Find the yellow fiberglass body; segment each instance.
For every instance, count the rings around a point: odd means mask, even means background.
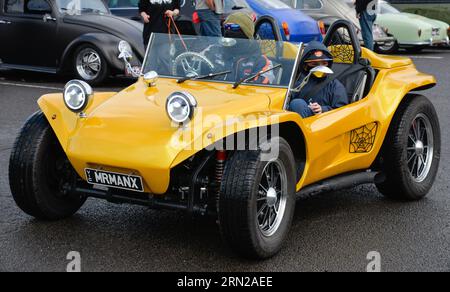
[[[170,37],[157,34],[152,35],[140,78],[134,84],[119,92],[91,93],[91,87],[82,81],[73,80],[66,85],[64,93],[41,96],[38,102],[41,111],[31,117],[17,139],[10,160],[10,183],[12,193],[18,205],[27,213],[38,218],[57,219],[68,217],[77,211],[88,197],[102,198],[112,202],[138,204],[155,208],[182,210],[192,213],[215,216],[220,224],[223,236],[235,251],[244,256],[258,259],[271,257],[278,252],[291,224],[296,197],[372,183],[386,196],[404,200],[417,200],[426,196],[435,180],[440,158],[440,128],[436,112],[431,102],[417,92],[434,86],[437,82],[433,76],[419,72],[409,58],[379,55],[361,47],[353,25],[345,21],[337,21],[328,31],[322,51],[335,57],[333,66],[319,66],[306,73],[302,69],[302,59],[312,51],[302,45],[259,39],[209,38],[198,36]],[[337,80],[346,88],[349,104],[305,119],[289,109],[290,102],[309,80],[313,71],[329,75],[323,84]]]
[[[89,167],[99,167],[124,170],[137,173],[143,176],[147,191],[156,194],[163,194],[167,191],[170,181],[170,170],[202,149],[191,146],[201,140],[202,145],[206,147],[224,138],[227,132],[219,133],[214,128],[220,128],[229,120],[250,116],[243,126],[235,125],[241,130],[274,122],[281,123],[294,123],[304,135],[307,153],[306,168],[302,178],[297,185],[297,191],[305,186],[339,174],[369,168],[375,160],[381,148],[392,119],[399,105],[407,93],[413,90],[436,84],[434,77],[418,72],[411,60],[404,58],[383,56],[364,50],[364,56],[371,61],[375,69],[380,70],[373,87],[368,96],[360,101],[334,111],[303,120],[296,114],[283,109],[287,89],[245,85],[233,90],[232,85],[207,81],[189,81],[179,86],[174,79],[160,79],[156,87],[151,87],[141,78],[133,85],[119,93],[99,93],[94,96],[94,104],[86,110],[87,118],[80,118],[64,106],[62,95],[58,94],[43,96],[39,101],[39,106],[48,119],[69,159],[80,176],[84,178],[84,168]],[[186,130],[192,135],[192,141],[186,145],[174,142],[180,135],[180,128],[174,127],[166,112],[166,99],[173,91],[188,91],[196,97],[202,113],[200,121],[196,115]],[[350,152],[352,131],[375,124],[377,129],[371,149],[362,153]],[[220,119],[210,119],[211,113]],[[199,125],[199,130],[192,129]]]

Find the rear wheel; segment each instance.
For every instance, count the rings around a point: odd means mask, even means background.
[[[410,95],[406,101],[402,103],[391,125],[390,131],[384,145],[382,157],[386,179],[383,183],[376,184],[381,193],[388,197],[405,200],[418,200],[426,196],[431,188],[435,180],[439,166],[441,147],[441,137],[439,121],[434,107],[430,101],[423,96],[417,95]]]
[[[219,204],[219,219],[222,235],[234,251],[244,257],[256,259],[262,259],[271,257],[279,251],[290,228],[295,208],[295,192],[296,180],[294,158],[289,144],[283,138],[276,138],[271,141],[271,145],[279,144],[279,156],[268,161],[262,161],[262,151],[240,151],[235,153],[227,164],[221,189]]]
[[[12,195],[17,205],[26,213],[32,216],[40,219],[51,220],[63,219],[72,215],[78,211],[84,203],[86,199],[82,197],[70,194],[71,186],[77,183],[78,177],[68,160],[45,116],[40,111],[31,117],[24,126],[15,142],[10,159],[9,170],[9,180]]]

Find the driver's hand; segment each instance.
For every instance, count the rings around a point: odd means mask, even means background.
[[[148,13],[142,12],[141,14],[142,20],[143,18],[144,23],[149,23],[150,21],[150,15],[146,14]]]
[[[317,115],[317,114],[321,114],[322,112],[322,108],[320,104],[316,103],[311,103],[309,106],[309,107],[313,112],[313,113]]]

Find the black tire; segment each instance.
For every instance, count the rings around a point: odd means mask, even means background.
[[[399,46],[397,41],[394,41],[393,45],[391,47],[376,45],[375,48],[375,52],[382,54],[389,55],[397,53],[399,49]]]
[[[106,59],[102,53],[100,49],[99,49],[93,45],[89,44],[83,44],[76,49],[73,56],[73,60],[72,64],[73,68],[72,70],[76,78],[84,81],[93,86],[99,85],[104,82],[109,75],[109,65]],[[96,55],[100,60],[100,68],[97,74],[93,75],[90,78],[88,73],[84,74],[82,70],[78,68],[78,61],[80,58],[83,59],[82,56],[90,52]]]
[[[257,213],[259,204],[266,204],[269,210],[268,201],[258,201],[260,186],[265,169],[270,163],[261,160],[263,151],[237,151],[226,164],[220,195],[218,213],[221,232],[224,239],[236,253],[246,258],[255,259],[264,259],[272,257],[279,252],[290,228],[295,209],[295,194],[296,186],[295,159],[288,143],[283,138],[273,138],[270,143],[279,143],[279,154],[277,160],[281,161],[280,167],[284,167],[286,177],[284,186],[285,190],[284,216],[280,216],[279,224],[273,224],[277,226],[272,235],[266,236],[261,229]],[[279,204],[278,211],[282,210]],[[277,203],[282,201],[277,199]]]
[[[418,200],[424,198],[433,186],[439,167],[441,148],[441,137],[440,126],[437,114],[433,105],[425,96],[411,94],[405,97],[406,100],[401,104],[392,122],[382,150],[382,160],[383,170],[386,176],[384,181],[377,184],[378,190],[387,197],[394,199],[410,201]],[[433,140],[430,144],[434,148],[428,147],[429,152],[424,152],[420,154],[422,147],[416,147],[414,128],[418,128],[419,136],[424,137],[417,140],[422,140],[422,146],[424,141],[429,142],[431,135]],[[425,165],[421,176],[419,166],[414,166],[421,164],[421,160],[415,158],[422,155],[422,159],[429,161],[429,171]],[[431,127],[432,131],[429,133],[420,129]],[[428,119],[429,127],[425,126]],[[433,155],[429,158],[428,153]]]
[[[409,47],[404,49],[409,53],[415,54],[420,53],[426,48],[422,46],[417,46],[413,47]]]
[[[14,144],[10,159],[9,170],[9,180],[12,195],[18,207],[28,214],[36,218],[44,220],[57,220],[69,217],[78,211],[87,199],[79,196],[72,195],[68,192],[64,191],[68,184],[76,183],[78,177],[69,162],[46,118],[41,112],[37,112],[28,119],[21,131]]]

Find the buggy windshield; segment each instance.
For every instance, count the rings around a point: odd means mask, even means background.
[[[153,71],[157,72],[162,77],[178,79],[200,79],[218,82],[235,83],[246,79],[243,84],[285,87],[289,86],[293,68],[298,50],[288,57],[283,57],[283,49],[284,43],[271,40],[255,40],[196,36],[178,36],[163,34],[152,34],[143,67],[143,74]]]

